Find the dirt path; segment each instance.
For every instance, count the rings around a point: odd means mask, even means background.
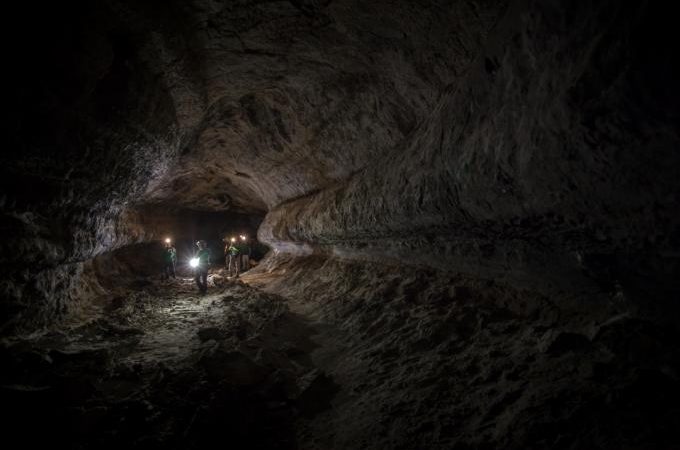
[[[126,296],[117,298],[101,316],[85,325],[66,330],[55,330],[30,340],[4,342],[0,350],[0,358],[5,368],[1,380],[4,412],[14,417],[9,427],[19,438],[32,444],[58,443],[70,448],[113,448],[124,444],[127,448],[201,448],[216,441],[227,441],[232,448],[297,448],[294,422],[300,417],[310,416],[329,408],[336,391],[334,383],[315,364],[319,352],[318,329],[296,309],[291,310],[285,300],[239,282],[231,282],[215,277],[207,295],[198,295],[191,279],[180,279],[165,283],[153,282]],[[31,433],[38,426],[46,433]]]
[[[20,442],[23,449],[47,445],[75,449],[200,449],[218,446],[239,449],[265,449],[560,448],[551,430],[559,429],[568,444],[587,436],[583,449],[603,437],[616,443],[607,448],[672,448],[664,445],[642,446],[639,442],[676,442],[675,435],[663,434],[677,423],[678,388],[673,373],[678,373],[677,332],[628,315],[603,315],[600,323],[592,323],[592,311],[587,317],[544,296],[450,275],[403,272],[386,268],[363,268],[348,264],[305,261],[278,265],[271,271],[253,271],[236,283],[214,276],[208,295],[199,296],[190,278],[166,283],[151,281],[108,303],[110,307],[89,323],[28,339],[0,342],[0,402],[9,442]],[[630,436],[618,425],[632,417],[643,427]],[[601,396],[603,383],[613,387],[614,396]],[[657,403],[672,414],[653,416]]]

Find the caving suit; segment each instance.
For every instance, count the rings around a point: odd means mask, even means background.
[[[199,263],[195,270],[195,280],[198,287],[201,292],[207,292],[207,280],[208,270],[210,259],[211,254],[208,248],[198,250],[195,256],[199,261]]]
[[[164,278],[169,279],[167,278],[173,277],[171,278],[176,278],[175,272],[176,258],[176,251],[174,247],[166,247],[163,255],[164,265]]]
[[[245,272],[245,271],[249,270],[250,266],[249,262],[251,254],[251,249],[250,245],[246,242],[239,245],[240,253],[240,265],[241,271]]]
[[[232,244],[227,248],[227,267],[229,276],[235,275],[237,277],[239,276],[240,268],[240,258],[239,253],[240,253],[239,249],[236,245]]]

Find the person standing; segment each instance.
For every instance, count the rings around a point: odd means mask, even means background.
[[[251,247],[249,241],[248,237],[245,235],[241,235],[240,251],[240,255],[241,271],[245,272],[249,270],[250,266]]]
[[[166,243],[163,255],[164,267],[164,279],[176,278],[176,274],[175,272],[177,256],[176,255],[176,249],[171,243],[166,241]]]
[[[229,260],[230,256],[229,251],[230,241],[228,237],[226,237],[221,240],[225,243],[224,251],[225,259],[225,266],[228,271],[229,265]]]
[[[227,255],[227,264],[228,272],[229,276],[234,276],[238,278],[240,270],[240,259],[239,255],[240,251],[237,245],[236,238],[232,237],[229,242],[229,244],[226,249]]]
[[[197,265],[195,268],[195,281],[201,293],[207,293],[207,278],[210,261],[211,253],[207,246],[206,242],[203,240],[199,240],[196,244],[198,248],[194,258],[197,259]]]

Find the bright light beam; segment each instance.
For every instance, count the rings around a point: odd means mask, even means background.
[[[192,258],[189,263],[192,268],[194,268],[198,267],[199,263],[199,259],[197,258]]]

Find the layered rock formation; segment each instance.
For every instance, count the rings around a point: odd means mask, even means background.
[[[9,271],[21,271],[16,261],[30,262],[28,279],[47,278],[54,284],[61,276],[51,272],[128,244],[159,237],[137,225],[136,207],[148,204],[172,205],[190,209],[261,214],[283,201],[319,190],[356,172],[400,144],[435,104],[441,91],[464,73],[505,5],[501,4],[411,5],[395,8],[387,4],[295,2],[248,3],[172,2],[168,4],[111,1],[98,5],[82,2],[44,9],[33,25],[35,32],[13,52],[17,65],[13,106],[12,152],[3,157],[5,223],[12,236],[4,250]],[[54,305],[58,291],[44,291],[44,302]],[[17,297],[15,285],[5,287],[6,296]],[[31,17],[32,12],[19,8],[16,17]],[[57,301],[66,309],[72,298]]]
[[[32,32],[12,47],[10,149],[0,156],[2,247],[2,335],[8,337],[87,318],[90,310],[145,284],[154,275],[152,250],[168,233],[189,243],[200,238],[218,241],[225,230],[248,229],[273,248],[267,260],[249,275],[251,284],[282,297],[294,311],[339,333],[319,333],[334,350],[308,356],[340,386],[336,402],[300,419],[296,441],[304,448],[451,448],[624,448],[672,444],[673,407],[645,383],[655,380],[675,399],[680,368],[671,343],[677,334],[680,257],[679,72],[670,6],[641,1],[626,3],[604,0],[578,6],[565,1],[363,2],[358,0],[249,2],[110,0],[53,5],[37,12],[18,4],[9,14],[19,23],[30,19]],[[364,412],[371,421],[351,425],[352,410]],[[640,422],[639,433],[619,433],[634,418]],[[532,420],[545,413],[547,433],[539,432]],[[386,385],[358,381],[373,376],[372,363]],[[601,428],[576,418],[593,412]],[[421,387],[426,399],[407,410]],[[662,403],[658,411],[641,399],[647,396]],[[446,384],[452,360],[461,367]],[[468,382],[475,401],[457,387]],[[342,364],[336,356],[359,353]],[[558,407],[577,397],[577,407]],[[506,348],[504,338],[519,342]]]
[[[411,137],[386,158],[379,159],[346,181],[310,196],[281,205],[269,214],[260,234],[269,241],[313,243],[327,253],[388,257],[475,271],[488,260],[497,277],[545,264],[578,266],[591,254],[606,254],[614,264],[635,265],[640,255],[676,260],[678,223],[678,135],[674,127],[679,111],[672,100],[679,94],[668,78],[674,73],[663,25],[659,27],[661,12],[604,3],[569,12],[544,7],[526,10],[515,5],[497,25],[482,54],[464,77],[443,93],[442,97]]]

